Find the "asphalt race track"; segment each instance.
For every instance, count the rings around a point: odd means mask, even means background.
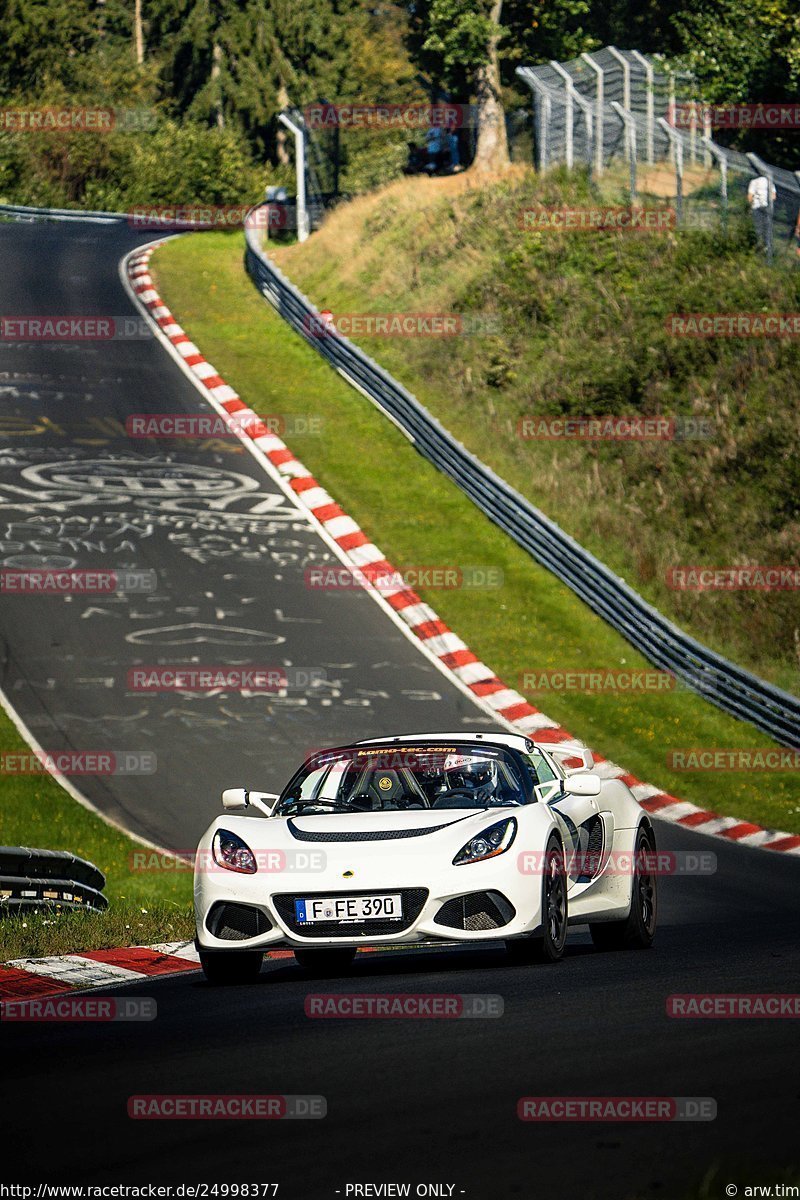
[[[209,450],[185,439],[155,442],[127,437],[126,418],[139,414],[212,412],[150,332],[144,339],[0,344],[0,526],[5,567],[57,566],[155,571],[157,591],[107,596],[0,596],[4,690],[44,750],[155,751],[155,773],[73,780],[97,807],[141,836],[175,849],[191,848],[216,810],[224,786],[278,789],[311,749],[396,731],[497,726],[443,676],[363,590],[314,591],[305,586],[305,569],[337,560],[313,528],[234,438]],[[4,315],[136,316],[116,271],[121,255],[144,239],[125,226],[78,224],[0,224],[0,302]],[[287,694],[143,693],[126,687],[131,666],[239,665],[285,671]]]
[[[124,995],[155,998],[158,1018],[146,1024],[5,1026],[2,1034],[4,1177],[16,1183],[278,1183],[283,1200],[346,1197],[347,1184],[445,1185],[438,1195],[485,1200],[590,1197],[688,1198],[708,1170],[720,1167],[707,1196],[724,1196],[726,1184],[782,1182],[781,1171],[800,1163],[800,1043],[792,1020],[679,1020],[666,1016],[667,996],[688,993],[786,993],[799,991],[800,865],[795,858],[737,847],[658,821],[659,848],[717,853],[716,874],[665,878],[657,945],[645,954],[599,954],[583,930],[573,930],[565,962],[553,967],[512,967],[501,947],[361,955],[349,977],[311,980],[289,959],[269,962],[254,987],[211,989],[197,972],[125,988]],[[330,552],[247,455],[164,443],[155,450],[126,439],[124,418],[135,412],[201,412],[202,401],[156,341],[0,345],[0,504],[5,567],[57,557],[78,566],[154,569],[157,592],[125,598],[0,597],[4,690],[43,746],[156,751],[156,773],[75,781],[97,806],[138,833],[168,846],[190,846],[213,811],[222,785],[273,786],[313,746],[396,729],[463,728],[491,723],[436,670],[365,594],[309,592],[302,571]],[[0,225],[3,314],[130,314],[116,264],[137,237],[125,227]],[[208,664],[254,662],[325,671],[325,686],[288,690],[285,697],[139,695],[124,686],[131,665],[194,661]],[[126,1116],[129,1096],[166,1093],[323,1095],[328,1116],[318,1121],[135,1121]],[[483,1020],[325,1020],[304,1015],[309,992],[489,993],[503,998],[503,1017]],[[715,1121],[623,1124],[526,1123],[515,1114],[521,1096],[713,1097],[718,1107]],[[210,516],[209,497],[224,498]]]

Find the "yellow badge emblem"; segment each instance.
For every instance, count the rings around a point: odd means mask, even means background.
[[[390,777],[384,777],[386,776],[380,778],[378,786],[379,786],[380,790],[387,790],[391,789],[392,785],[392,781]]]

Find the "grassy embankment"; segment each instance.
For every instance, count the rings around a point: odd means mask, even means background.
[[[143,847],[70,797],[50,775],[4,777],[0,810],[0,844],[69,851],[95,863],[108,878],[104,893],[111,902],[105,913],[61,911],[0,918],[0,963],[19,957],[76,952],[82,950],[179,940],[193,936],[190,871],[160,870],[135,871],[132,855]],[[8,753],[26,748],[10,719],[0,709],[0,738]]]
[[[496,529],[454,486],[417,455],[406,439],[276,316],[254,290],[242,267],[242,240],[239,235],[210,234],[175,240],[157,252],[152,262],[159,290],[193,339],[245,401],[261,413],[299,414],[321,418],[323,434],[290,438],[293,450],[396,564],[473,564],[498,566],[505,575],[502,589],[432,591],[423,595],[479,655],[508,683],[518,686],[522,672],[597,667],[635,669],[648,665],[569,591]],[[704,807],[787,830],[800,830],[800,802],[796,774],[701,774],[676,771],[665,764],[668,747],[755,747],[772,745],[768,739],[685,690],[639,696],[578,692],[531,696],[532,700],[603,754],[620,762],[639,776]],[[463,374],[460,355],[473,352],[461,345],[439,348],[455,381]],[[377,199],[357,201],[350,219],[355,224],[367,210],[380,217]],[[284,252],[295,272],[305,253],[316,253],[313,238],[306,248]],[[434,182],[423,194],[433,204],[452,204],[452,197],[438,198]],[[468,439],[486,459],[491,448],[485,435],[482,445]],[[385,194],[386,202],[405,195],[406,184]],[[417,216],[413,220],[421,240],[426,222]],[[460,253],[470,258],[470,243],[464,236]],[[453,259],[444,256],[439,270],[444,276]],[[390,230],[396,217],[387,210],[384,221]],[[388,341],[384,341],[379,354],[387,361]],[[317,300],[329,294],[320,287]]]

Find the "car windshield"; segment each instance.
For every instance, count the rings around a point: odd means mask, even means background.
[[[275,815],[307,815],[316,813],[393,811],[458,808],[479,808],[528,803],[530,791],[514,758],[502,749],[454,745],[420,746],[393,746],[357,747],[319,753],[307,761],[290,782],[282,796]]]

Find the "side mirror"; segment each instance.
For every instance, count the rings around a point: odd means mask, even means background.
[[[564,781],[564,791],[569,795],[588,797],[598,796],[601,791],[601,779],[597,774],[579,773],[567,777]]]
[[[278,794],[250,790],[243,788],[225,789],[222,794],[222,805],[226,810],[241,811],[246,811],[250,808],[255,808],[267,816],[271,815],[279,798]]]

